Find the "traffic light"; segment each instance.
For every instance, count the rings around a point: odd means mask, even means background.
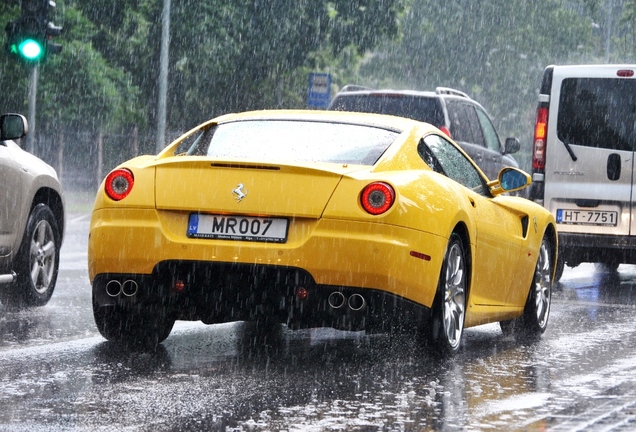
[[[6,27],[6,31],[8,39],[8,49],[11,54],[28,63],[38,63],[44,61],[49,54],[58,54],[62,49],[61,45],[52,42],[52,37],[61,35],[62,27],[57,26],[49,20],[51,12],[56,6],[54,1],[50,0],[22,0],[22,14],[19,19],[9,22]]]
[[[52,23],[52,22],[48,21],[47,26],[45,30],[46,40],[46,54],[59,54],[62,50],[62,44],[52,43],[52,38],[55,36],[60,36],[62,32],[63,28]]]
[[[46,41],[40,35],[36,28],[31,23],[21,20],[9,22],[6,28],[8,39],[8,48],[10,53],[27,62],[39,62],[44,58]]]

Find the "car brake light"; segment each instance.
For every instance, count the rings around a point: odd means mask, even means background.
[[[367,185],[363,190],[361,196],[361,203],[364,210],[373,215],[378,215],[384,213],[390,209],[394,201],[395,194],[393,189],[389,184],[381,182],[377,182]]]
[[[125,198],[132,190],[134,183],[134,178],[132,172],[127,169],[117,169],[108,174],[105,181],[105,191],[108,196],[115,201],[119,201]]]
[[[545,155],[547,131],[548,109],[547,107],[539,107],[537,111],[537,115],[534,134],[533,157],[533,169],[538,170],[543,170],[545,166]]]
[[[617,72],[617,76],[622,77],[630,77],[634,76],[634,70],[618,70]]]
[[[450,138],[452,139],[452,136],[450,130],[445,126],[441,126],[439,129]]]

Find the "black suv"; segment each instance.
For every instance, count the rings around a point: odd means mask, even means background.
[[[329,110],[380,113],[405,117],[429,123],[439,128],[461,146],[478,165],[490,179],[496,179],[501,168],[507,166],[518,167],[518,163],[510,154],[519,151],[520,145],[518,138],[507,138],[503,147],[489,116],[482,106],[461,91],[438,86],[435,91],[414,91],[376,90],[354,85],[347,85],[332,99]]]

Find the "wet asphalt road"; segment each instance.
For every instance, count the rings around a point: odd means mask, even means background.
[[[466,330],[463,350],[454,359],[442,360],[430,355],[407,336],[395,337],[323,329],[291,332],[283,328],[270,346],[256,343],[250,325],[238,323],[209,326],[181,321],[156,353],[131,353],[115,349],[100,336],[93,323],[86,266],[88,214],[70,214],[57,288],[48,306],[23,312],[0,311],[0,431],[179,431],[204,430],[256,431],[497,430],[636,430],[636,288],[636,266],[621,266],[618,273],[607,273],[588,264],[566,271],[554,294],[550,324],[544,337],[536,343],[519,343],[502,335],[497,324]]]

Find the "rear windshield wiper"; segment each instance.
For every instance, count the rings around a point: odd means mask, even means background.
[[[564,141],[563,142],[563,143],[570,156],[573,161],[577,161],[578,158],[577,157],[573,151],[570,144],[568,142]]]

